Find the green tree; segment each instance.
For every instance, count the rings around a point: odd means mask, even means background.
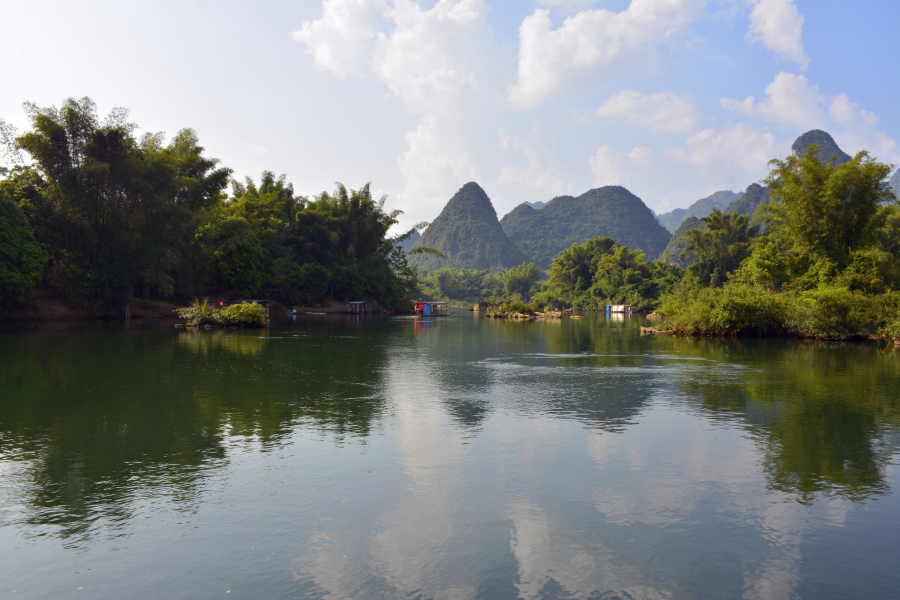
[[[567,304],[584,308],[599,309],[608,304],[630,304],[640,308],[648,308],[654,305],[661,294],[670,291],[681,276],[681,269],[660,261],[646,262],[644,253],[615,244],[610,237],[595,237],[561,252],[551,265],[548,281],[543,284],[540,296],[541,301],[560,300]]]
[[[702,284],[714,287],[722,284],[730,273],[734,271],[750,253],[751,240],[758,235],[758,226],[749,224],[749,217],[731,213],[723,213],[716,207],[709,215],[700,219],[706,227],[691,229],[686,232],[687,245],[680,258],[688,257],[695,262],[688,269]]]
[[[0,190],[0,308],[6,308],[13,304],[26,298],[40,280],[47,260],[47,256],[35,239],[21,210]]]
[[[872,243],[878,223],[875,217],[883,203],[896,200],[887,180],[894,166],[874,161],[866,151],[859,152],[852,160],[837,166],[834,159],[824,163],[817,158],[818,147],[812,144],[801,157],[791,155],[785,160],[773,160],[769,164],[773,167],[764,182],[771,190],[769,202],[761,206],[757,217],[773,235],[789,241],[795,253],[803,256],[822,257],[841,267],[850,263],[852,252]]]
[[[532,263],[522,263],[521,265],[511,268],[502,274],[502,279],[506,296],[512,298],[521,298],[529,295],[532,289],[541,277],[541,271]]]
[[[48,205],[60,218],[62,243],[54,258],[54,277],[76,303],[95,313],[119,312],[135,288],[148,292],[153,287],[164,294],[174,292],[177,268],[192,237],[191,213],[215,205],[231,171],[215,167],[216,160],[203,157],[194,132],[184,130],[166,147],[161,134],[145,135],[138,141],[134,136],[135,126],[127,121],[127,110],[115,109],[101,123],[94,102],[88,98],[66,100],[59,109],[25,104],[33,128],[16,139],[17,147],[29,154],[46,185],[41,194]]]

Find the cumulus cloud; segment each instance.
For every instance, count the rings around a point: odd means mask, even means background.
[[[829,114],[834,122],[844,125],[852,125],[861,122],[871,125],[876,125],[880,117],[873,112],[864,109],[860,109],[858,103],[852,103],[846,95],[842,93],[832,98],[829,108]]]
[[[843,93],[829,98],[821,93],[818,86],[810,83],[808,79],[801,75],[783,72],[778,74],[773,82],[766,87],[766,98],[758,103],[751,95],[741,101],[725,98],[719,100],[722,107],[752,118],[802,131],[816,128],[828,130],[843,149],[850,154],[866,149],[881,160],[894,161],[899,159],[896,142],[885,133],[875,130],[880,117],[873,112],[862,108]]]
[[[567,9],[583,7],[595,4],[600,0],[537,0],[537,4],[543,6],[569,8]]]
[[[326,0],[323,4],[323,16],[317,20],[304,22],[300,30],[292,32],[291,36],[294,40],[302,42],[306,45],[306,52],[313,55],[317,68],[330,71],[340,78],[350,75],[362,75],[367,67],[368,52],[376,37],[376,32],[372,24],[381,3],[370,0]]]
[[[492,34],[485,18],[487,7],[484,0],[438,0],[429,10],[410,0],[324,0],[322,18],[306,22],[291,36],[306,45],[306,51],[315,57],[316,66],[339,77],[373,75],[383,82],[419,121],[414,129],[406,134],[407,150],[398,158],[398,165],[406,180],[406,185],[399,195],[400,205],[414,213],[430,201],[446,200],[462,183],[476,178],[477,172],[472,146],[478,134],[465,135],[473,108],[484,105],[491,57],[496,55]]]
[[[802,38],[804,18],[800,13],[792,0],[752,0],[753,7],[750,18],[750,29],[747,37],[752,41],[758,41],[781,57],[795,61],[801,69],[806,69],[811,61],[805,51]]]
[[[505,149],[511,147],[521,151],[527,160],[527,167],[516,166],[504,167],[498,180],[499,184],[511,184],[517,188],[519,192],[530,199],[545,199],[571,193],[573,188],[562,168],[552,155],[548,141],[533,133],[523,140],[510,136],[506,136],[500,132],[500,146]]]
[[[541,9],[524,19],[519,30],[520,44],[517,82],[508,88],[508,98],[515,104],[522,107],[534,106],[552,94],[577,74],[591,72],[610,66],[633,55],[644,48],[653,47],[667,41],[699,16],[704,3],[696,0],[633,0],[628,8],[620,13],[602,9],[582,11],[566,19],[558,29],[554,30],[549,10]]]
[[[655,132],[690,132],[695,130],[700,118],[690,95],[678,96],[671,92],[664,92],[644,95],[632,90],[625,90],[608,98],[596,111],[596,115],[603,118],[620,118],[637,123]]]
[[[756,129],[745,123],[739,123],[719,130],[706,129],[690,137],[683,148],[671,148],[666,151],[666,156],[698,168],[702,177],[719,181],[727,181],[730,176],[738,173],[745,179],[751,180],[760,178],[766,171],[766,165],[770,159],[786,154],[786,145],[778,143],[771,132]]]
[[[807,129],[822,127],[826,120],[821,106],[822,98],[817,85],[813,84],[804,76],[781,71],[775,78],[773,82],[766,87],[766,99],[756,103],[752,96],[742,101],[724,98],[719,102],[723,108],[741,113],[749,117],[759,117],[768,122],[786,126]]]
[[[650,148],[642,147],[635,147],[630,153],[620,152],[613,153],[612,149],[607,145],[603,145],[598,150],[589,160],[590,169],[594,176],[594,185],[598,187],[610,185],[626,185],[642,174],[646,175],[647,170],[652,167],[651,160],[652,152]]]
[[[404,202],[412,199],[446,201],[463,183],[479,179],[480,173],[476,161],[469,148],[468,140],[456,121],[432,116],[424,116],[419,122],[415,130],[408,132],[405,137],[407,148],[398,160],[398,165],[406,180],[406,186],[402,193]]]

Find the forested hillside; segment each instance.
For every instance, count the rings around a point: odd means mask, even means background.
[[[725,208],[724,212],[733,212],[742,215],[753,217],[758,207],[766,203],[769,198],[769,189],[756,183],[752,183],[748,187],[744,194]]]
[[[434,219],[413,247],[433,247],[444,253],[447,259],[431,254],[410,255],[409,262],[425,272],[432,272],[447,267],[484,270],[494,273],[517,266],[526,261],[525,255],[510,242],[498,221],[495,209],[484,190],[475,182],[466,183],[450,200],[438,217]]]
[[[547,269],[558,254],[575,243],[580,243],[593,237],[608,236],[617,244],[644,251],[649,257],[656,257],[664,250],[671,236],[659,223],[648,207],[636,196],[622,186],[608,186],[589,191],[576,198],[568,196],[557,197],[538,211],[527,205],[520,205],[501,219],[501,225],[512,243],[540,268]]]

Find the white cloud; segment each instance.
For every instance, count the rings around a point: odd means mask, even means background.
[[[589,159],[590,170],[594,175],[594,185],[598,187],[610,185],[626,185],[642,175],[646,175],[648,169],[652,167],[650,160],[652,153],[651,149],[644,147],[635,147],[630,153],[620,152],[614,153],[608,145],[603,145],[598,150],[596,154]]]
[[[586,6],[595,4],[600,0],[537,0],[537,4],[543,6],[568,8],[568,9]]]
[[[459,186],[477,177],[473,147],[480,135],[472,130],[472,112],[482,111],[490,96],[488,71],[495,52],[492,34],[485,17],[487,7],[484,0],[440,0],[427,10],[411,0],[325,0],[323,14],[319,20],[304,23],[302,29],[292,34],[295,39],[304,43],[319,68],[331,71],[338,77],[372,74],[382,81],[418,120],[416,128],[406,134],[407,149],[397,160],[406,181],[405,188],[398,194],[401,207],[413,215],[424,210],[427,217],[432,211],[428,204],[446,201]]]
[[[582,11],[566,19],[558,29],[554,30],[548,9],[537,10],[522,22],[519,32],[520,39],[518,81],[508,88],[508,96],[513,103],[522,107],[530,107],[536,105],[578,74],[584,74],[599,67],[608,67],[633,55],[645,47],[654,47],[669,40],[673,34],[683,29],[699,15],[704,2],[688,0],[633,0],[626,11],[614,12],[603,9]]]
[[[805,51],[802,38],[804,18],[800,13],[792,0],[751,0],[754,5],[750,17],[751,22],[748,37],[753,41],[758,41],[781,57],[795,61],[801,69],[806,69],[811,61]]]
[[[596,111],[597,116],[605,118],[623,118],[629,121],[636,122],[654,132],[689,132],[695,130],[700,118],[690,95],[678,96],[671,92],[665,92],[642,95],[632,90],[624,90],[608,98]]]
[[[300,29],[291,33],[293,39],[304,43],[308,47],[306,51],[314,56],[317,68],[330,71],[340,78],[350,75],[362,75],[367,66],[368,52],[376,37],[372,22],[377,13],[378,5],[383,3],[367,0],[324,0],[322,17],[314,21],[305,21]]]
[[[873,112],[864,109],[860,109],[858,103],[852,103],[845,94],[840,94],[832,98],[829,108],[829,114],[834,122],[844,125],[853,125],[861,121],[869,125],[876,125],[880,117]]]
[[[498,180],[499,184],[511,184],[518,188],[519,193],[529,200],[546,200],[550,198],[566,194],[571,194],[573,187],[563,170],[550,151],[551,144],[533,132],[524,141],[513,137],[501,137],[501,146],[505,143],[507,148],[511,146],[522,151],[528,162],[527,167],[523,168],[518,166],[504,167]]]
[[[406,180],[406,186],[402,193],[404,209],[410,212],[415,208],[410,199],[430,200],[435,199],[438,203],[445,202],[462,184],[481,178],[475,159],[469,149],[467,137],[455,121],[432,116],[425,116],[420,120],[416,129],[407,133],[405,137],[408,147],[398,160],[398,165]]]
[[[804,131],[812,129],[823,129],[830,132],[843,150],[852,155],[861,150],[868,150],[876,157],[884,161],[900,161],[897,151],[897,143],[884,133],[875,129],[880,117],[873,112],[862,108],[843,93],[829,98],[821,94],[818,86],[810,83],[805,76],[782,72],[766,87],[766,99],[757,103],[751,95],[742,101],[724,98],[719,101],[723,108],[763,121]]]
[[[759,117],[768,122],[803,129],[823,127],[825,123],[825,116],[820,105],[822,98],[817,85],[811,85],[806,77],[792,73],[780,72],[775,78],[773,82],[766,87],[767,98],[756,104],[752,96],[740,101],[724,98],[719,101],[723,108],[741,113],[749,117]]]
[[[768,161],[780,155],[786,154],[786,145],[778,143],[773,133],[755,129],[745,123],[740,123],[718,130],[710,129],[704,130],[689,138],[684,148],[671,148],[666,151],[666,156],[698,168],[702,177],[727,183],[729,177],[739,173],[746,180],[758,179],[765,174]]]

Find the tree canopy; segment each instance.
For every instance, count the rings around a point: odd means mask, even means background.
[[[387,306],[397,305],[415,290],[416,276],[398,245],[405,236],[388,236],[400,213],[384,211],[386,198],[372,199],[369,183],[354,191],[338,183],[334,192],[310,197],[297,196],[285,176],[264,171],[259,180],[231,181],[232,171],[206,155],[196,132],[183,128],[167,143],[162,133],[148,133],[138,137],[125,109],[115,109],[102,121],[91,98],[68,99],[58,108],[25,104],[32,129],[14,138],[4,123],[4,142],[31,157],[32,166],[15,168],[0,184],[0,188],[17,204],[29,230],[51,259],[43,278],[63,289],[72,301],[94,315],[120,312],[129,296],[195,296],[215,293],[266,297],[287,303],[324,302],[326,298],[375,300]]]

